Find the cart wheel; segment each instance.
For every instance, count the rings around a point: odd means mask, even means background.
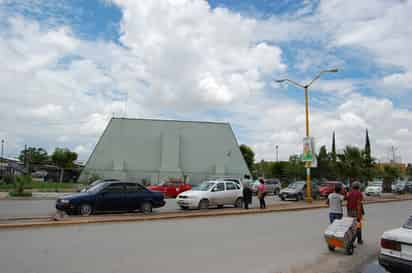
[[[335,251],[335,247],[331,245],[328,245],[328,247],[329,251],[334,252]]]
[[[346,250],[346,254],[349,255],[353,255],[354,251],[354,246],[353,244],[349,244],[351,245],[347,246]]]

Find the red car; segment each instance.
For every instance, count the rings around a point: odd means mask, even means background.
[[[334,192],[335,191],[335,187],[337,184],[341,184],[342,188],[341,194],[345,196],[347,191],[343,183],[342,183],[338,181],[328,181],[321,184],[319,190],[320,196],[323,197],[327,198],[329,194]]]
[[[174,198],[179,194],[182,192],[193,189],[191,185],[180,180],[168,179],[170,180],[165,181],[161,181],[160,183],[147,187],[149,189],[153,191],[156,191],[163,192],[165,197]]]

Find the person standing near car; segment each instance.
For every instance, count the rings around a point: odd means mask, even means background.
[[[334,190],[335,192],[328,195],[327,203],[329,207],[329,214],[330,224],[331,224],[337,219],[341,219],[343,215],[343,209],[342,205],[344,198],[344,196],[340,193],[342,192],[342,188],[341,184],[336,184]]]
[[[261,179],[259,179],[260,184],[258,185],[257,190],[258,190],[257,195],[258,198],[260,203],[260,209],[264,209],[266,208],[265,197],[265,188],[264,181],[261,177]]]
[[[351,217],[356,218],[358,223],[357,226],[357,240],[358,244],[363,244],[362,235],[362,218],[364,213],[363,208],[363,196],[360,190],[360,183],[358,182],[354,182],[352,186],[352,190],[348,193],[346,198],[347,200],[347,213],[349,217]]]
[[[249,184],[248,183],[244,183],[243,186],[243,194],[244,204],[244,208],[247,209],[249,208],[249,204],[253,203],[252,202],[252,191]]]

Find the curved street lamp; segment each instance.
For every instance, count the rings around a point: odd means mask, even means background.
[[[324,74],[327,73],[334,73],[338,72],[338,68],[334,68],[332,69],[324,70],[320,71],[318,75],[311,80],[308,84],[301,84],[295,81],[288,79],[288,78],[276,80],[277,84],[278,83],[286,82],[296,86],[304,89],[305,93],[305,103],[306,125],[306,137],[309,137],[309,115],[308,94],[308,90],[310,86]],[[307,162],[306,165],[306,188],[307,200],[308,202],[312,202],[311,180],[310,173],[311,162]]]

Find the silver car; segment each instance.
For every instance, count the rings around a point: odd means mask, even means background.
[[[277,179],[265,179],[265,194],[269,194],[278,195],[281,189],[281,184],[279,180]],[[253,193],[257,194],[259,184],[260,184],[259,180],[256,180],[250,184]]]
[[[222,207],[226,205],[229,205],[237,207],[243,207],[243,196],[241,188],[237,183],[232,181],[217,180],[215,181],[206,181],[197,186],[195,186],[190,190],[179,194],[176,199],[179,206],[183,209],[191,209],[195,208],[202,209],[207,209],[212,206]]]

